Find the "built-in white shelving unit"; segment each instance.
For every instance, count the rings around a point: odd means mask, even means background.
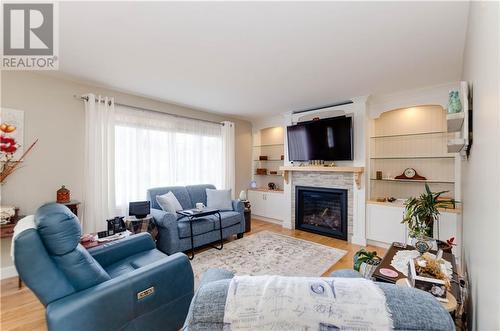
[[[447,131],[447,118],[445,110],[439,106],[427,106],[423,107],[414,107],[395,110],[384,113],[378,118],[373,120],[370,139],[370,198],[393,197],[405,199],[411,196],[417,196],[424,191],[424,183],[428,184],[433,191],[442,190],[449,191],[448,196],[454,197],[455,174],[454,173],[455,155],[448,152],[447,142],[454,136]],[[426,180],[394,179],[407,168],[414,168],[419,175],[426,177]],[[377,179],[376,172],[382,170],[382,179]]]
[[[252,170],[253,174],[253,178],[257,183],[258,189],[267,189],[269,182],[275,183],[278,189],[283,189],[283,182],[282,173],[279,169],[279,167],[284,165],[284,160],[282,160],[282,156],[284,156],[284,127],[272,127],[262,129],[254,133],[253,138],[253,148],[252,155],[253,165]],[[257,174],[257,168],[265,168],[268,172],[265,174]],[[268,160],[259,160],[260,156],[266,156]]]
[[[401,223],[404,212],[404,202],[408,197],[420,195],[425,189],[424,185],[428,184],[432,191],[449,191],[446,196],[460,200],[460,161],[456,151],[463,152],[466,145],[467,121],[468,113],[448,114],[446,110],[448,91],[457,89],[460,84],[451,84],[426,90],[421,90],[395,95],[372,106],[374,119],[369,122],[369,162],[367,183],[369,195],[366,207],[366,237],[369,244],[387,247],[395,241],[411,243],[407,226]],[[435,232],[434,237],[443,240],[455,237],[456,244],[453,248],[457,263],[461,264],[462,220],[460,203],[456,209],[441,209],[439,218],[434,227]],[[406,168],[414,168],[418,174],[427,178],[423,180],[394,179]],[[463,110],[467,99],[463,90],[465,83],[460,83]],[[375,199],[393,197],[399,199],[394,202],[380,202]],[[376,171],[382,171],[382,179],[377,179]],[[408,106],[417,104],[431,106]]]
[[[284,127],[271,127],[255,131],[253,135],[252,162],[252,167],[253,179],[257,184],[257,188],[248,190],[247,197],[251,204],[252,216],[260,219],[278,223],[282,222],[285,217],[284,213],[286,206],[285,198],[283,190],[284,182],[282,172],[278,169],[285,164],[282,155],[284,156]],[[267,170],[266,174],[257,174],[257,168],[264,168]],[[268,185],[271,182],[276,185],[276,190],[269,190]],[[260,160],[259,156],[266,156],[268,160]],[[277,172],[275,175],[269,172]]]

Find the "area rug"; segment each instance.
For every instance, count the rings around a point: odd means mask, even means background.
[[[225,244],[222,250],[211,249],[196,254],[192,262],[195,278],[195,285],[197,286],[202,275],[208,268],[222,268],[233,272],[239,275],[272,275],[295,276],[320,276],[343,257],[347,252],[343,250],[330,247],[296,238],[267,231],[262,231]]]

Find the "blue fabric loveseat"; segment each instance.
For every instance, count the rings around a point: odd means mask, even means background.
[[[147,191],[147,198],[151,203],[151,213],[158,228],[157,247],[167,254],[171,254],[185,251],[191,248],[190,233],[190,229],[189,222],[186,217],[177,217],[177,215],[163,211],[156,200],[156,196],[165,194],[171,191],[180,203],[183,209],[190,209],[195,208],[195,204],[201,202],[207,205],[207,200],[206,189],[215,189],[214,185],[194,185],[192,186],[179,186],[152,188]],[[227,238],[232,235],[236,235],[241,238],[245,230],[244,207],[243,203],[238,200],[232,200],[232,210],[227,210],[221,211],[222,229],[223,238]],[[218,241],[220,238],[218,215],[213,215],[196,220],[193,224],[194,247],[198,247]]]
[[[178,330],[184,322],[194,291],[194,281],[192,268],[186,255],[180,253],[168,256],[155,248],[155,243],[147,232],[109,243],[87,250],[79,243],[81,232],[77,217],[66,207],[60,204],[50,203],[39,208],[34,218],[28,217],[18,223],[14,240],[14,260],[16,268],[25,284],[31,289],[46,308],[46,317],[48,330],[67,331],[92,330],[98,331],[121,330]]]

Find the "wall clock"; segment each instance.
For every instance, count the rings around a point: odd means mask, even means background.
[[[420,176],[416,171],[414,168],[406,168],[401,175],[396,176],[395,179],[417,180],[426,180],[426,177]]]

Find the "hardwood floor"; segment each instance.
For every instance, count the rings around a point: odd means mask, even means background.
[[[46,330],[45,319],[45,310],[43,306],[29,289],[24,286],[19,291],[17,277],[6,279],[1,281],[0,306],[0,329],[4,331],[23,330]],[[346,250],[347,254],[327,271],[324,276],[329,275],[332,271],[340,269],[352,269],[352,259],[355,252],[359,250],[361,246],[351,244],[345,241],[340,240],[302,231],[284,229],[279,225],[253,219],[252,222],[252,231],[248,235],[266,230],[287,235],[317,243],[341,249]],[[385,250],[378,247],[368,246],[368,249],[377,251],[380,256],[385,255]],[[209,248],[201,248],[204,250]]]

